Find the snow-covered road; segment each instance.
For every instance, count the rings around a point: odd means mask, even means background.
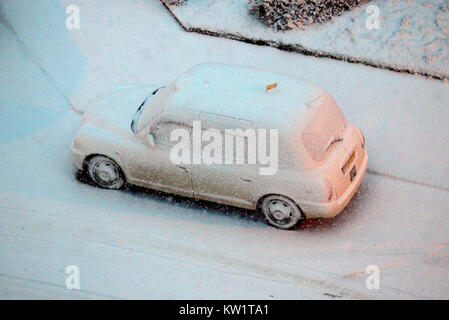
[[[449,86],[443,82],[325,59],[319,59],[233,41],[184,32],[158,1],[122,1],[69,1],[81,8],[81,30],[70,31],[70,38],[57,40],[60,49],[55,51],[48,34],[48,43],[33,43],[33,18],[27,28],[18,24],[20,14],[27,6],[18,9],[5,0],[2,14],[14,31],[1,24],[0,33],[0,66],[0,250],[0,298],[260,298],[264,299],[329,298],[449,298],[449,204],[447,199],[449,184]],[[334,219],[305,222],[295,233],[269,228],[257,217],[246,211],[190,201],[139,189],[115,192],[98,189],[77,180],[68,147],[79,125],[80,117],[70,109],[70,103],[82,110],[89,100],[118,84],[131,83],[164,84],[192,66],[204,62],[237,63],[305,77],[323,86],[333,94],[348,118],[363,129],[367,138],[370,155],[369,173],[348,208]],[[70,264],[80,267],[81,290],[66,290],[64,269]],[[369,265],[377,265],[380,269],[380,290],[366,290],[364,269]],[[70,90],[70,82],[80,90]]]

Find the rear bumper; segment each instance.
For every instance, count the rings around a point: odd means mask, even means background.
[[[367,167],[368,159],[368,155],[366,149],[363,149],[364,155],[362,163],[358,169],[357,175],[348,188],[338,199],[327,203],[310,203],[306,204],[304,209],[302,208],[307,218],[331,218],[339,214],[346,206],[352,198],[359,187],[365,175]]]

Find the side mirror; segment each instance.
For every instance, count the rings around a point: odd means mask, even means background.
[[[153,148],[154,146],[155,148],[155,141],[154,137],[152,133],[149,133],[146,137],[146,141],[149,146]]]

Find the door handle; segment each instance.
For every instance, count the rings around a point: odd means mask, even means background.
[[[251,179],[243,178],[241,177],[240,179],[245,182],[252,182],[252,180]]]
[[[177,165],[175,166],[187,172],[188,171],[187,168],[181,165]]]

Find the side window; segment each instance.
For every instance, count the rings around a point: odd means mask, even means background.
[[[221,142],[222,146],[221,151],[222,162],[230,161],[234,164],[242,164],[255,163],[257,155],[256,144],[254,140],[252,144],[249,143],[248,134],[250,135],[255,132],[252,128],[253,126],[251,121],[247,120],[203,111],[200,114],[200,118],[204,136],[204,130],[211,129],[218,130],[221,134]],[[210,142],[203,141],[202,143],[203,147]]]
[[[157,123],[153,125],[151,129],[151,133],[154,137],[156,145],[160,146],[164,149],[170,148],[175,145],[178,141],[170,141],[170,137],[173,130],[178,129],[183,129],[187,131],[190,138],[191,132],[191,127],[184,123],[177,121],[172,120],[165,118],[161,118]]]

